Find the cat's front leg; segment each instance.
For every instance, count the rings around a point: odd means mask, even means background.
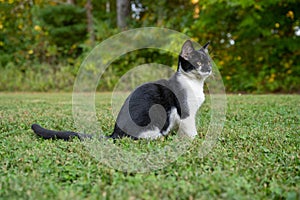
[[[181,136],[187,136],[192,139],[197,135],[197,131],[196,127],[195,118],[193,117],[188,117],[188,118],[180,120],[180,122],[178,130],[178,134]]]

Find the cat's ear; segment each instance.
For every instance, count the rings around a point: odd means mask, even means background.
[[[209,41],[201,48],[204,49],[205,52],[208,53],[208,47],[210,43],[210,41]]]
[[[180,55],[184,58],[188,60],[188,58],[191,56],[189,56],[194,50],[194,48],[192,42],[189,40],[188,40],[183,44],[182,49]]]
[[[209,40],[202,48],[205,49],[207,49],[208,45],[209,47],[210,42]]]

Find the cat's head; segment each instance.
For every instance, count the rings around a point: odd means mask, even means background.
[[[208,54],[208,52],[207,48],[209,44],[209,42],[203,46],[203,47],[198,50],[195,50],[191,41],[189,40],[188,40],[183,44],[181,52],[179,56],[178,69],[177,71],[186,75],[192,78],[201,79],[208,77],[212,72],[212,61]]]

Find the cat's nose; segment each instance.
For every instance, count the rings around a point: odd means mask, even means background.
[[[208,69],[202,70],[209,73],[213,70],[210,68],[206,68]]]

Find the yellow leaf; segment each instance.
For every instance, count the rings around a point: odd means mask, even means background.
[[[260,10],[261,10],[261,5],[257,4],[254,5],[255,9]]]
[[[194,19],[199,18],[199,15],[200,11],[199,6],[197,6],[194,8],[194,12],[193,17]]]
[[[289,63],[285,63],[284,66],[286,69],[290,68],[290,64]]]
[[[294,17],[294,12],[292,11],[288,11],[288,13],[286,15],[287,17],[292,19],[293,21]]]
[[[76,43],[75,45],[74,43],[71,47],[71,49],[76,49],[77,47]]]
[[[34,53],[33,50],[29,50],[28,53],[29,55],[30,53],[30,55]]]
[[[37,32],[41,31],[41,27],[37,25],[35,25],[34,28],[34,30],[39,31]]]

